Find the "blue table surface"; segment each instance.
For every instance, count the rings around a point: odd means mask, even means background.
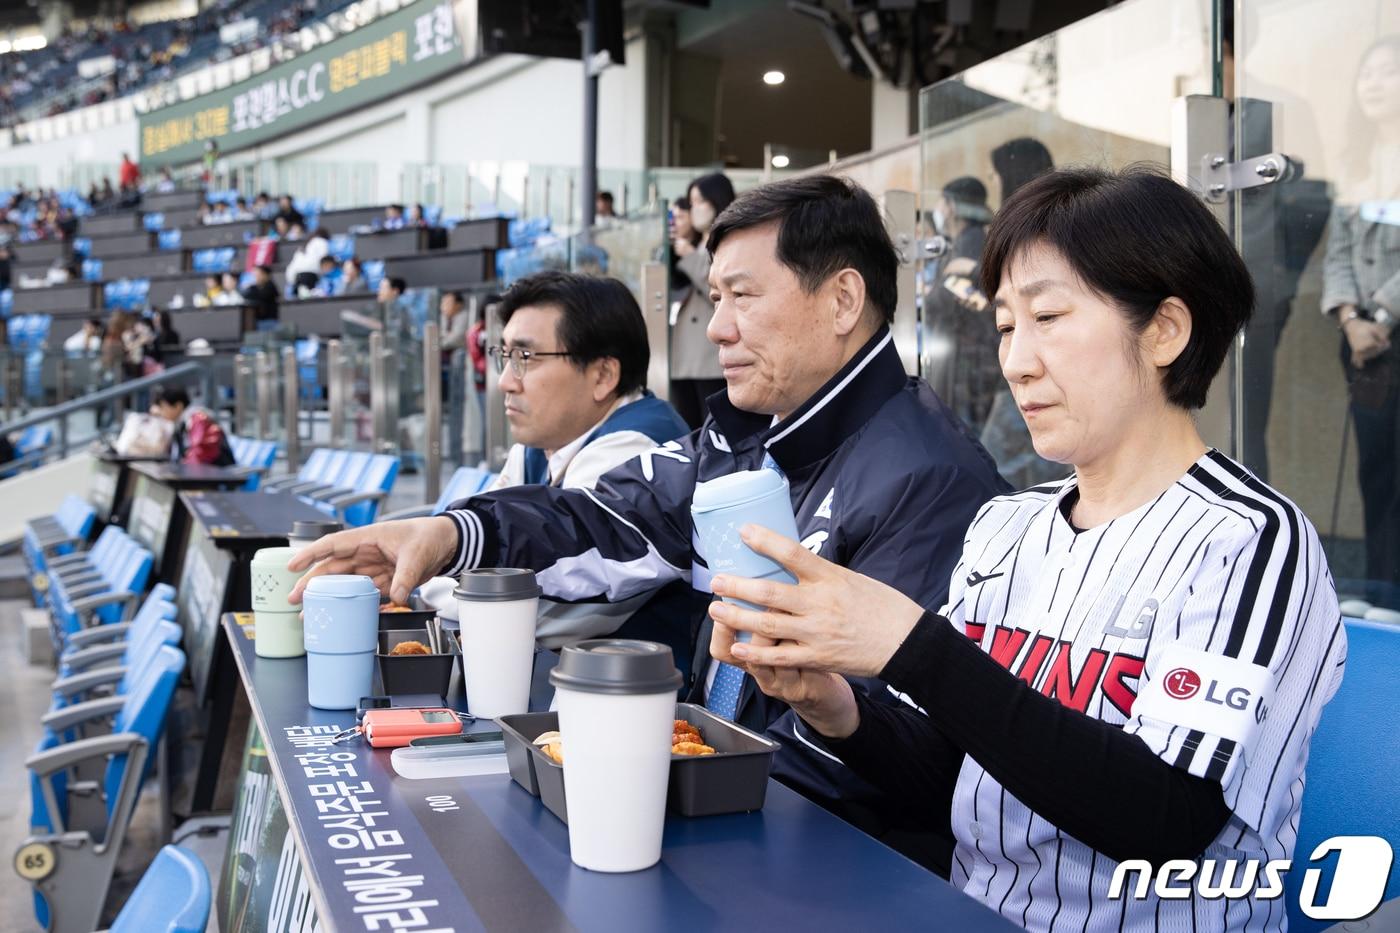
[[[667,816],[661,863],[651,869],[627,874],[594,873],[572,865],[566,826],[506,775],[428,780],[400,779],[391,768],[389,753],[356,740],[330,750],[344,758],[312,764],[353,768],[354,777],[305,776],[304,769],[323,748],[297,748],[284,729],[351,725],[354,713],[320,710],[307,706],[305,659],[257,659],[250,639],[229,614],[224,623],[310,883],[323,929],[371,930],[375,910],[395,908],[401,921],[417,910],[425,922],[417,929],[630,931],[789,928],[796,930],[935,929],[970,931],[1018,929],[932,874],[772,780],[760,812],[691,819]],[[325,781],[364,781],[373,787],[371,810],[383,812],[370,831],[394,830],[402,842],[370,853],[358,848],[335,848],[330,840],[339,830],[325,826]],[[404,878],[402,890],[377,892],[383,907],[374,907],[365,886],[385,864]],[[539,653],[532,705],[546,709],[550,692],[546,676],[554,655]]]

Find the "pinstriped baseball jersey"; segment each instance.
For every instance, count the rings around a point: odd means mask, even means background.
[[[1076,486],[1073,478],[990,501],[971,525],[943,613],[1011,673],[1059,702],[1135,734],[1168,764],[1219,781],[1233,816],[1202,859],[1276,859],[1292,857],[1309,741],[1324,705],[1340,684],[1346,646],[1335,591],[1315,530],[1297,507],[1225,456],[1212,450],[1155,500],[1110,522],[1081,532],[1070,526],[1060,505]],[[960,772],[951,809],[956,844],[951,881],[1008,918],[1032,930],[1266,930],[1283,926],[1282,901],[1237,900],[1108,898],[1115,863],[1035,815],[968,756]]]

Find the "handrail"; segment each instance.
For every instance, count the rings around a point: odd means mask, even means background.
[[[200,363],[186,362],[154,374],[122,382],[59,405],[40,414],[34,414],[0,426],[0,433],[10,433],[50,421],[65,419],[69,415],[181,377],[199,374],[205,369]]]

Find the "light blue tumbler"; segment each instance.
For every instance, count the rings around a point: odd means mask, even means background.
[[[747,524],[759,525],[793,540],[799,539],[787,480],[776,471],[766,470],[738,472],[697,484],[692,499],[691,509],[699,554],[705,559],[711,573],[795,583],[796,579],[778,564],[750,549],[740,538],[740,529]],[[752,609],[763,609],[739,600],[725,600]],[[749,640],[745,633],[740,640]]]
[[[304,641],[307,657],[308,703],[322,709],[355,709],[360,698],[372,694],[378,628],[379,592],[369,577],[356,575],[326,575],[311,579],[303,594]]]

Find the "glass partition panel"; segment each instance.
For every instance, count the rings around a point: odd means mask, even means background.
[[[920,270],[920,372],[981,439],[1008,481],[1019,488],[1065,475],[1065,467],[1039,459],[1001,375],[994,322],[975,283],[985,228],[996,209],[1015,188],[1055,166],[1078,165],[1117,168],[1142,161],[1169,169],[1172,101],[1180,95],[1212,93],[1210,0],[1130,0],[923,90],[920,95],[921,231],[925,241]],[[1228,402],[1218,390],[1202,419],[1207,441],[1223,443],[1228,437]]]
[[[1235,236],[1256,283],[1259,301],[1241,353],[1244,463],[1297,502],[1318,527],[1347,614],[1397,621],[1400,600],[1400,350],[1392,346],[1394,324],[1400,317],[1400,5],[1388,0],[1251,0],[1240,5],[1225,95],[1235,97],[1235,147],[1241,158],[1282,151],[1293,166],[1280,181],[1240,193],[1234,203]],[[1324,54],[1298,55],[1299,37]]]

